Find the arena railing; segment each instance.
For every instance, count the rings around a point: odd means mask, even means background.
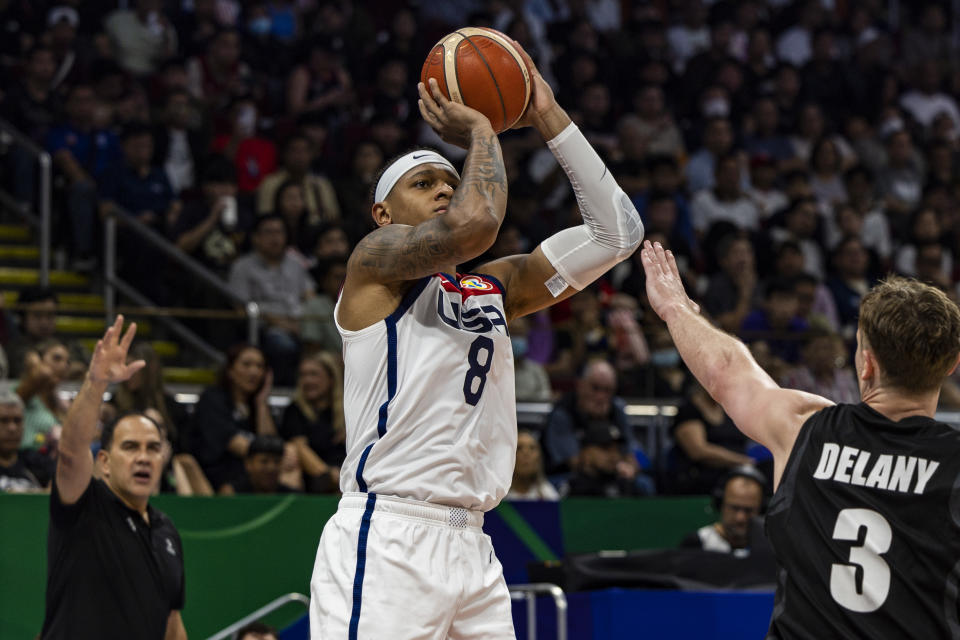
[[[292,592],[279,597],[267,604],[211,636],[206,640],[224,640],[231,637],[234,633],[249,623],[254,622],[290,603],[300,603],[305,607],[309,607],[309,598],[305,595],[296,592]]]
[[[52,162],[50,154],[6,120],[0,117],[0,146],[6,147],[15,144],[35,159],[39,166],[39,184],[36,196],[36,211],[33,202],[26,203],[19,201],[9,193],[0,190],[0,204],[39,230],[39,280],[41,286],[48,286],[50,276],[51,226]]]
[[[112,321],[117,311],[117,292],[121,293],[148,312],[158,309],[157,305],[129,283],[123,280],[117,273],[117,230],[119,225],[153,246],[207,287],[219,293],[242,310],[240,317],[246,318],[247,327],[247,339],[250,344],[258,345],[261,314],[258,303],[243,299],[231,290],[222,279],[182,251],[156,231],[138,220],[127,211],[116,206],[104,222],[104,310],[108,322]],[[167,312],[150,313],[156,316],[175,334],[218,364],[223,364],[224,355],[204,339],[176,319],[175,315],[196,315],[184,311],[178,314]],[[211,317],[211,313],[202,313],[203,317]]]
[[[534,583],[530,584],[521,584],[509,585],[511,600],[525,600],[526,606],[527,640],[537,640],[537,630],[536,601],[537,595],[548,595],[553,598],[556,610],[556,640],[567,640],[567,600],[563,591],[559,586],[548,583]]]

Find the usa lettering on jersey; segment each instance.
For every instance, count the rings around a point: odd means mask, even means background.
[[[476,276],[467,276],[460,279],[460,289],[444,277],[441,286],[438,290],[437,305],[437,314],[443,322],[452,328],[480,334],[496,331],[503,334],[507,334],[507,325],[504,315],[498,307],[492,304],[468,306],[468,301],[473,302],[472,298],[485,294],[494,293],[494,286]]]
[[[828,480],[853,485],[906,493],[923,494],[927,485],[939,466],[940,462],[914,456],[879,454],[849,446],[830,442],[824,443],[818,465],[813,477],[818,480]]]

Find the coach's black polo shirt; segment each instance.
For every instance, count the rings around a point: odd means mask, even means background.
[[[63,505],[54,480],[51,494],[48,545],[48,569],[45,618],[42,634],[43,640],[162,640],[171,610],[181,610],[184,604],[184,571],[181,541],[173,523],[160,511],[148,506],[149,526],[138,512],[127,507],[102,481],[94,479],[78,501],[72,505]]]

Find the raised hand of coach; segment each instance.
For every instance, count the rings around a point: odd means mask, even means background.
[[[492,131],[492,127],[488,118],[478,111],[465,105],[454,102],[446,98],[440,90],[436,80],[431,78],[429,88],[422,83],[418,83],[418,90],[420,97],[418,104],[421,114],[426,122],[431,126],[444,141],[464,148],[468,148],[475,131]]]
[[[135,373],[145,366],[145,360],[138,360],[130,363],[126,361],[129,348],[136,334],[136,323],[131,323],[124,335],[123,330],[123,315],[118,315],[114,323],[105,333],[102,339],[98,341],[88,369],[88,377],[92,382],[105,383],[117,383],[128,379]]]

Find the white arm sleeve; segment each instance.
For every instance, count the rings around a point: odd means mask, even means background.
[[[571,123],[559,134],[547,143],[571,183],[583,220],[583,225],[558,232],[541,243],[542,251],[563,282],[558,282],[555,276],[545,284],[553,295],[558,296],[568,285],[581,290],[635,251],[643,240],[643,226],[638,213],[629,198],[620,187],[599,156],[575,124]]]

